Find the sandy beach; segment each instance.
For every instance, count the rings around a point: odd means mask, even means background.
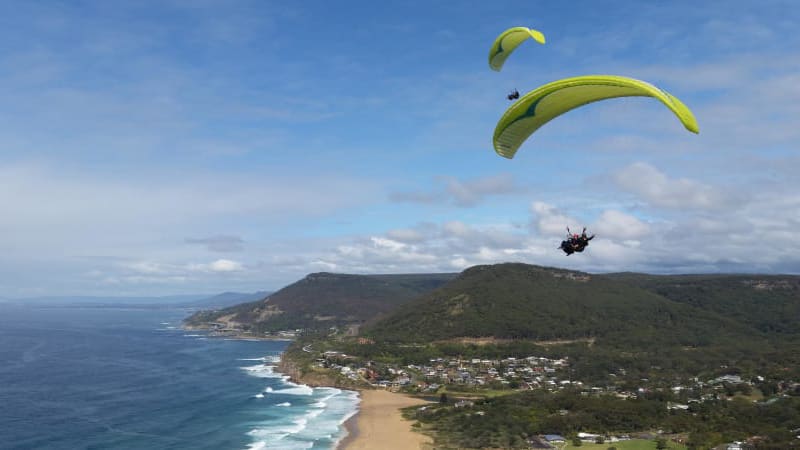
[[[338,446],[337,450],[418,450],[431,443],[431,439],[424,435],[413,431],[411,427],[412,422],[404,419],[401,414],[400,408],[428,403],[423,400],[381,390],[360,391],[361,401],[358,414],[349,420],[346,424],[349,434]]]

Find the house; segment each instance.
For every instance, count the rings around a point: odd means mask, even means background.
[[[578,432],[578,437],[581,441],[586,442],[595,442],[600,435],[596,434],[582,432]]]
[[[549,443],[562,443],[566,442],[566,440],[563,436],[555,434],[546,434],[548,435],[544,435],[544,439]]]
[[[708,382],[711,384],[718,384],[725,383],[736,384],[740,384],[744,382],[739,375],[725,375],[717,378]]]
[[[670,410],[688,410],[689,406],[685,404],[681,404],[669,402],[667,404],[667,409]]]

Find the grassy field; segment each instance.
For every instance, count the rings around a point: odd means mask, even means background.
[[[448,390],[445,388],[438,390],[437,395],[445,392],[448,396],[457,397],[465,397],[488,398],[509,395],[519,393],[519,390],[509,389],[500,390],[484,389],[480,389],[473,391],[468,391]]]
[[[761,401],[765,398],[761,391],[755,388],[754,387],[749,395],[744,395],[738,392],[733,398],[743,398],[746,400],[753,402],[757,401]]]
[[[616,447],[617,450],[656,450],[656,444],[655,440],[639,440],[631,440],[612,443],[594,444],[583,443],[583,445],[576,447],[571,444],[567,444],[562,450],[606,450],[611,447]],[[668,442],[668,448],[671,450],[686,450],[685,446],[669,441]]]

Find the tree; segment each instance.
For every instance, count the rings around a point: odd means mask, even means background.
[[[440,396],[439,403],[442,404],[447,404],[448,402],[448,398],[446,393],[442,393]]]
[[[580,438],[576,437],[572,439],[572,445],[576,447],[581,446],[582,446],[582,442]]]
[[[666,439],[662,438],[658,438],[657,440],[656,438],[656,449],[659,450],[664,450],[668,448],[667,442]]]
[[[604,444],[605,441],[603,436],[597,436],[595,440],[596,443],[599,444]]]

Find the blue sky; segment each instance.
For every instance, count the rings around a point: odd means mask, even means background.
[[[0,297],[51,295],[135,295],[277,289],[313,271],[380,273],[458,271],[473,264],[519,261],[597,272],[640,271],[659,273],[738,272],[800,273],[800,179],[797,175],[800,102],[800,13],[792,2],[535,2],[267,2],[166,1],[150,2],[11,2],[0,3]],[[495,124],[509,103],[504,96],[514,88],[524,92],[558,78],[588,74],[618,74],[646,80],[681,98],[697,115],[701,134],[688,134],[666,108],[650,98],[629,98],[597,103],[565,115],[541,128],[512,161],[496,156],[490,143]],[[521,24],[544,32],[548,44],[524,43],[497,74],[487,67],[488,48],[500,30]],[[566,257],[555,251],[566,227],[588,226],[599,234],[586,254]]]

